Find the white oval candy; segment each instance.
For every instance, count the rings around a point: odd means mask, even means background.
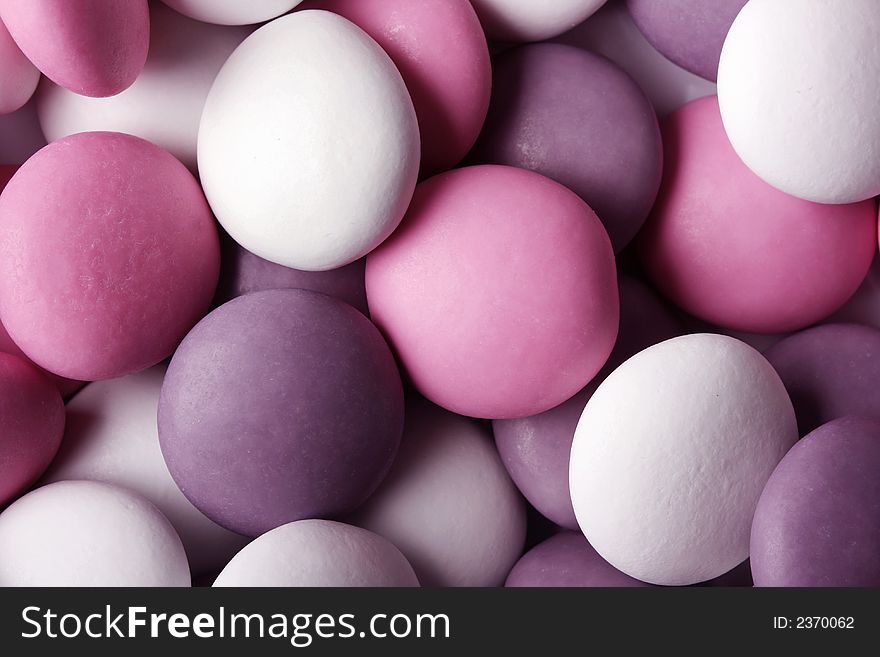
[[[155,506],[137,494],[117,486],[91,481],[65,481],[43,486],[22,497],[0,514],[0,586],[24,586],[125,587],[190,586],[190,574],[183,546],[170,523]]]
[[[718,76],[718,96],[723,120],[730,142],[747,166],[766,182],[788,194],[820,203],[850,203],[880,194],[880,49],[877,45],[880,32],[880,9],[876,0],[751,0],[735,19],[723,47]]]
[[[325,270],[347,265],[372,250],[397,227],[412,196],[419,168],[419,135],[414,108],[400,74],[384,51],[355,24],[327,11],[310,10],[291,14],[265,25],[246,39],[226,62],[217,77],[206,101],[198,141],[198,161],[202,184],[216,217],[237,243],[263,258],[299,270]]]
[[[34,93],[40,78],[40,72],[24,55],[15,42],[4,24],[0,20],[0,114],[5,114],[13,112],[23,106]]]
[[[207,518],[190,503],[173,481],[161,453],[158,440],[157,417],[158,401],[165,369],[160,365],[140,373],[121,378],[90,383],[67,404],[67,421],[61,449],[43,479],[44,483],[67,480],[93,480],[119,485],[142,495],[158,507],[174,526],[185,546],[194,575],[218,572],[249,539],[226,530]]]
[[[504,468],[490,435],[473,420],[452,414],[421,399],[408,399],[404,434],[398,454],[390,472],[378,490],[353,516],[352,522],[384,536],[400,548],[413,566],[423,586],[500,586],[521,554],[525,535],[525,508],[523,500]]]
[[[709,333],[677,337],[646,349],[622,364],[601,384],[588,403],[577,426],[570,461],[570,485],[575,515],[586,538],[607,561],[632,577],[655,584],[682,585],[709,580],[726,572],[748,558],[751,521],[761,490],[777,463],[798,438],[794,411],[783,384],[769,363],[756,350],[733,338]]]
[[[241,25],[252,24],[270,20],[296,7],[303,0],[161,0],[166,4],[182,14],[200,21],[223,25]]]
[[[233,558],[216,579],[214,587],[394,587],[398,586],[411,587],[420,585],[412,568],[398,549],[382,537],[360,528],[334,521],[312,519],[292,522],[273,529],[254,540]]]
[[[544,40],[558,35],[580,24],[603,5],[607,0],[546,0],[539,2],[532,0],[472,0],[473,5],[488,36],[499,41],[523,42]]]
[[[248,28],[215,26],[189,19],[160,4],[152,4],[150,15],[150,50],[145,66],[131,86],[115,96],[100,98],[81,96],[43,78],[37,93],[37,110],[43,131],[50,142],[74,133],[92,131],[111,131],[128,133],[145,139],[167,150],[189,167],[195,171],[198,128],[204,103],[216,75],[228,57],[250,32]]]

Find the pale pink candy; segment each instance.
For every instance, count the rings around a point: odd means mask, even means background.
[[[411,206],[399,229],[367,258],[366,275],[367,298],[372,318],[385,333],[414,384],[428,399],[458,414],[497,419],[540,413],[566,400],[586,384],[605,363],[617,335],[619,306],[614,259],[609,238],[594,212],[576,194],[542,175],[512,167],[487,165],[454,170],[431,178],[417,187]]]

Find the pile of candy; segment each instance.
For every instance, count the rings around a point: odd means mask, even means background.
[[[875,0],[176,0],[0,0],[0,160],[0,319],[0,585],[437,586],[880,585],[880,268],[876,268],[880,182],[880,4]]]

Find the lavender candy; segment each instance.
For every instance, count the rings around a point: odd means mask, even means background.
[[[797,443],[780,462],[770,478],[759,500],[752,527],[750,552],[753,577],[757,586],[793,586],[802,587],[825,586],[880,586],[880,442],[880,420],[846,417],[824,424]]]
[[[493,421],[495,440],[505,466],[520,491],[539,512],[560,526],[571,529],[578,529],[569,492],[569,457],[575,429],[586,404],[599,384],[622,362],[642,349],[680,334],[683,330],[680,322],[651,289],[639,280],[629,276],[621,276],[619,280],[621,317],[618,339],[606,365],[586,387],[566,402],[544,413],[524,418]]]
[[[471,157],[474,162],[511,165],[535,171],[556,180],[580,195],[599,216],[610,236],[615,252],[619,252],[634,236],[645,220],[657,195],[662,174],[662,149],[660,133],[654,109],[642,90],[627,74],[605,58],[570,46],[549,43],[522,46],[497,55],[493,60],[493,88],[488,117]]]
[[[797,417],[800,435],[803,436],[825,422],[848,415],[855,415],[880,419],[880,329],[853,324],[829,324],[803,330],[782,340],[765,352],[767,358],[779,374],[791,398]]]
[[[536,546],[520,558],[509,574],[505,584],[506,587],[646,587],[650,585],[627,575],[616,569],[599,555],[580,532],[566,531],[555,535]]]
[[[686,70],[714,82],[717,77],[718,67],[722,46],[732,23],[747,0],[648,0],[626,0],[627,7],[635,23],[648,41],[663,55]]]
[[[366,499],[384,478],[396,453],[403,429],[403,396],[401,380],[393,358],[379,331],[355,308],[325,295],[305,290],[269,290],[238,297],[207,315],[186,337],[172,359],[161,392],[158,415],[160,444],[171,474],[189,500],[213,521],[241,534],[256,536],[285,523],[306,518],[326,518],[349,512]]]
[[[298,288],[320,292],[347,302],[368,316],[364,278],[365,262],[364,258],[337,269],[322,271],[305,271],[270,262],[244,249],[225,233],[221,233],[221,265],[219,282],[214,301],[217,306],[234,298],[251,292],[284,288]]]

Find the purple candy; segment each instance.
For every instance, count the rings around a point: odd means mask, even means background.
[[[514,482],[527,499],[538,511],[558,525],[571,529],[578,529],[568,487],[569,457],[575,429],[588,400],[601,382],[622,362],[644,348],[680,334],[682,329],[678,320],[651,289],[637,279],[622,275],[619,280],[621,307],[620,330],[616,344],[604,368],[586,387],[566,402],[544,413],[524,418],[492,421],[495,439],[504,464]]]
[[[880,418],[880,329],[853,324],[830,324],[807,329],[785,338],[765,352],[766,357],[778,372],[793,402],[801,436],[831,420],[849,415]]]
[[[487,121],[471,157],[474,162],[504,164],[533,170],[556,180],[577,193],[595,210],[608,232],[616,252],[621,250],[634,236],[646,219],[659,189],[662,170],[662,146],[658,124],[652,105],[638,85],[623,71],[603,57],[566,45],[545,43],[522,46],[499,54],[493,60],[493,90]]]
[[[786,455],[773,472],[760,498],[753,521],[750,550],[753,576],[757,586],[880,586],[880,420],[846,417],[824,424],[797,443]]]
[[[536,546],[519,559],[511,571],[505,583],[505,587],[646,587],[651,585],[631,577],[616,569],[599,555],[580,532],[565,531],[555,535]]]
[[[748,0],[626,0],[628,9],[634,21],[647,40],[663,55],[683,68],[710,81],[716,81],[719,61],[723,44],[732,23]]]
[[[241,296],[214,310],[193,328],[175,353],[163,383],[158,415],[160,444],[170,472],[186,497],[210,519],[238,533],[255,536],[285,523],[306,518],[326,518],[352,511],[376,489],[391,465],[402,435],[404,406],[402,384],[391,352],[377,329],[363,315],[349,305],[325,295],[303,290],[272,290]]]
[[[367,304],[364,280],[365,262],[363,258],[341,268],[327,271],[302,271],[267,261],[241,247],[224,232],[221,236],[221,264],[220,277],[215,298],[215,305],[220,305],[234,298],[251,292],[283,288],[298,288],[320,292],[347,302],[368,316]]]

